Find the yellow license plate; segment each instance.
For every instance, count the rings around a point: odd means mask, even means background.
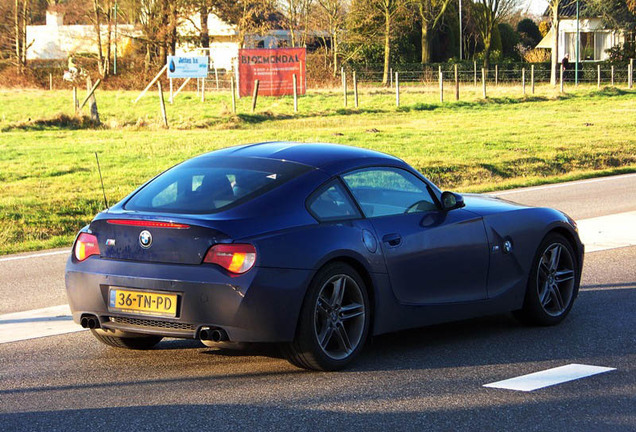
[[[178,294],[165,294],[161,293],[137,291],[111,287],[109,291],[109,309],[114,310],[150,315],[169,317],[176,317]]]

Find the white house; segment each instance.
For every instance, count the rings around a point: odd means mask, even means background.
[[[97,49],[95,27],[91,25],[63,25],[63,14],[48,10],[46,14],[46,25],[27,25],[27,43],[31,45],[27,52],[27,60],[45,60],[66,59],[69,55],[86,53],[97,54]],[[211,59],[210,64],[211,68],[232,70],[238,58],[239,43],[238,34],[236,27],[223,21],[217,16],[213,14],[208,14],[208,25],[210,40],[209,54]],[[246,46],[253,48],[273,48],[291,45],[290,31],[284,30],[272,30],[263,35],[247,35],[246,40]],[[142,36],[141,31],[130,24],[119,24],[117,34],[118,54],[124,54],[131,45],[132,37]],[[199,29],[193,24],[200,22],[200,16],[197,14],[183,20],[179,24],[178,31],[181,36],[199,36]],[[176,55],[201,54],[202,49],[196,44],[183,43],[176,48]],[[102,45],[106,44],[108,28],[103,25],[101,31]],[[111,39],[114,43],[115,34],[111,32]]]
[[[609,58],[607,50],[619,44],[624,42],[624,32],[616,29],[607,29],[601,19],[594,17],[590,18],[580,14],[579,24],[580,44],[579,61],[603,61]],[[576,4],[574,3],[560,8],[559,14],[560,18],[558,40],[558,59],[562,59],[567,53],[571,62],[576,59],[576,37],[577,33]],[[551,49],[555,35],[552,28],[536,48]],[[551,11],[547,10],[543,16],[551,16]],[[584,1],[580,1],[580,11]]]
[[[48,10],[46,14],[46,25],[31,25],[27,26],[26,34],[27,44],[31,44],[27,51],[27,60],[47,60],[66,59],[69,55],[87,53],[96,54],[97,50],[95,26],[91,25],[63,25],[63,14]],[[124,24],[118,26],[117,39],[118,53],[124,53],[131,42],[130,36],[140,35],[139,31],[135,30],[134,25]],[[101,32],[102,44],[106,43],[108,30],[106,26],[102,26]],[[113,44],[115,35],[111,33]]]

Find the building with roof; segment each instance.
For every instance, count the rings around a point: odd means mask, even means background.
[[[64,25],[64,13],[53,10],[47,10],[45,25],[27,25],[26,36],[28,46],[27,55],[27,60],[59,60],[75,54],[97,54],[97,50],[95,26],[91,25]],[[118,24],[117,40],[118,54],[123,54],[131,45],[132,38],[141,34],[133,25],[127,24]],[[102,43],[106,42],[108,30],[106,26],[102,26],[101,35]],[[113,44],[115,35],[111,33]]]
[[[611,29],[606,27],[601,18],[592,16],[585,12],[585,0],[579,0],[579,9],[580,61],[603,61],[609,58],[608,50],[624,42],[625,36],[623,29]],[[572,2],[559,6],[559,31],[557,36],[552,28],[537,46],[537,48],[552,49],[554,38],[558,36],[558,59],[563,59],[567,53],[570,60],[574,61],[576,57],[577,26],[576,13],[576,2]],[[545,17],[550,17],[552,13],[549,7],[544,14]]]

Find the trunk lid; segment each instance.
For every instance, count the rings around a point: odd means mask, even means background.
[[[91,223],[90,228],[93,234],[97,236],[102,258],[143,262],[149,262],[179,264],[201,264],[208,249],[213,245],[220,242],[227,242],[229,237],[218,230],[208,226],[209,221],[200,221],[171,217],[161,218],[156,215],[145,217],[136,213],[135,219],[114,214],[107,218],[95,220]]]

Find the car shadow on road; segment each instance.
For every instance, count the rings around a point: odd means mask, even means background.
[[[617,299],[626,296],[635,284],[598,284],[583,286],[572,312],[560,325],[549,327],[534,327],[521,324],[511,314],[492,316],[408,330],[377,336],[370,339],[359,360],[348,369],[360,371],[418,369],[428,369],[503,364],[522,362],[580,358],[588,358],[608,353],[607,333],[619,338],[623,335],[627,338],[624,323],[607,321],[607,315],[596,307],[607,302],[618,302],[612,307],[615,311],[625,307],[625,314],[629,314],[627,303]],[[165,340],[157,346],[157,350],[199,349],[201,354],[218,357],[235,358],[264,357],[274,359],[285,359],[278,346],[274,344],[246,344],[242,346],[209,348],[194,340]]]

